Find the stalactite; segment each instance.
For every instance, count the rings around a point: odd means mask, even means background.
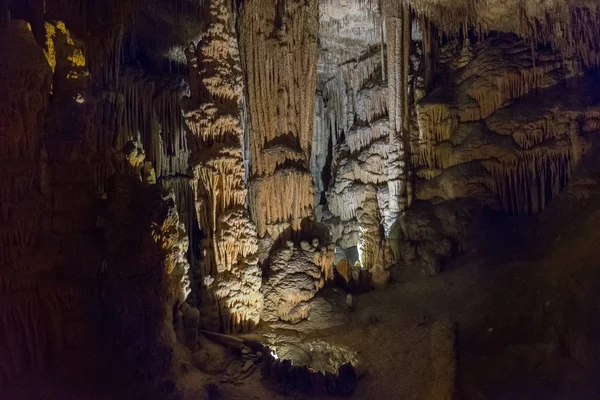
[[[387,92],[379,86],[373,86],[371,90],[364,90],[366,85],[370,84],[381,60],[375,56],[371,56],[353,63],[346,63],[338,68],[334,77],[323,85],[322,97],[327,100],[328,118],[334,127],[335,135],[337,139],[342,132],[348,132],[354,124],[356,119],[361,122],[370,123],[387,115]],[[358,94],[356,101],[352,101],[352,94]]]
[[[518,156],[499,161],[484,161],[483,164],[496,180],[496,186],[491,188],[497,193],[504,208],[508,212],[515,214],[533,214],[539,212],[567,185],[574,163],[570,147],[560,151],[547,151],[541,147],[533,151],[519,154]]]
[[[366,148],[375,142],[381,139],[389,137],[389,123],[384,119],[382,119],[367,127],[355,127],[348,132],[346,136],[346,143],[347,143],[351,153],[357,153]]]
[[[241,120],[242,102],[241,74],[237,44],[231,28],[232,24],[230,10],[224,0],[210,0],[210,22],[206,32],[196,47],[191,43],[186,52],[190,73],[190,97],[183,102],[185,121],[193,137],[190,160],[194,175],[191,184],[198,223],[204,234],[204,245],[203,276],[211,294],[218,305],[222,329],[226,332],[250,331],[259,322],[264,298],[260,295],[261,275],[256,254],[259,248],[256,230],[245,207],[246,201],[245,175],[243,151],[243,132]],[[180,145],[176,141],[170,148],[175,148]]]
[[[581,4],[571,4],[566,1],[556,1],[551,4],[541,3],[521,5],[517,8],[499,5],[495,13],[489,13],[488,2],[476,0],[460,1],[450,3],[436,2],[429,0],[412,0],[408,2],[417,16],[426,18],[440,28],[439,34],[458,35],[462,32],[463,37],[468,37],[464,30],[472,25],[480,38],[484,38],[488,32],[496,31],[513,32],[532,44],[531,54],[536,52],[533,43],[549,45],[563,53],[567,58],[580,57],[586,67],[593,67],[600,64],[600,45],[596,39],[600,34],[600,7],[592,2]]]
[[[417,108],[418,123],[419,129],[419,141],[431,145],[450,139],[452,134],[458,125],[459,121],[456,114],[455,116],[448,104],[431,104],[421,103]]]
[[[281,169],[272,176],[259,179],[252,182],[249,187],[249,192],[251,200],[250,209],[252,215],[256,215],[256,222],[259,236],[263,236],[268,233],[272,237],[277,238],[289,230],[300,231],[303,218],[313,213],[314,191],[312,185],[312,175],[305,171],[289,168],[291,169]],[[283,191],[282,188],[289,188]]]
[[[242,6],[239,20],[242,62],[246,71],[249,119],[250,125],[249,132],[251,161],[250,189],[252,193],[249,198],[252,217],[257,224],[260,237],[267,232],[267,224],[290,223],[293,231],[300,229],[299,220],[313,216],[314,200],[310,171],[311,149],[314,119],[314,95],[316,90],[318,9],[316,0],[303,1],[287,0],[278,5],[270,0],[249,0]],[[284,200],[288,207],[283,207],[280,200]]]
[[[554,69],[553,64],[545,64],[545,65],[530,69],[521,69],[494,76],[492,80],[492,87],[480,85],[473,86],[466,92],[471,96],[479,103],[481,110],[481,117],[485,119],[491,114],[509,101],[525,95],[533,91],[538,87],[538,83],[542,80],[547,72]]]
[[[444,170],[438,169],[426,168],[428,169],[419,169],[416,173],[417,176],[422,179],[429,180],[433,179],[441,175],[443,171]]]
[[[187,172],[189,152],[181,107],[181,99],[187,92],[187,88],[180,80],[148,76],[139,70],[129,69],[121,76],[124,83],[122,89],[123,97],[125,102],[121,122],[115,142],[117,148],[122,147],[127,141],[138,140],[142,143],[149,160],[154,163],[158,178],[165,176],[183,175]]]
[[[527,124],[523,124],[521,128],[512,134],[514,140],[519,146],[525,149],[531,149],[539,145],[548,140],[558,138],[568,133],[571,128],[560,122],[547,117]]]

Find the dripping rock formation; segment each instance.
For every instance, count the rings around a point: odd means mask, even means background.
[[[330,398],[475,399],[594,399],[600,394],[600,280],[598,275],[600,204],[600,3],[590,0],[171,0],[0,0],[0,399],[146,400]]]

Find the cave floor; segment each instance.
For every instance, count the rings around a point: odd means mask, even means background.
[[[282,341],[298,343],[320,340],[356,351],[360,364],[368,370],[351,397],[359,399],[429,399],[433,376],[430,352],[430,326],[436,320],[449,319],[457,323],[458,364],[457,399],[585,399],[598,398],[597,381],[573,354],[573,345],[569,345],[560,325],[561,311],[577,297],[600,304],[594,290],[581,293],[582,288],[597,288],[600,278],[595,268],[600,258],[600,233],[594,227],[600,225],[600,203],[593,202],[582,208],[580,202],[573,202],[566,197],[540,216],[528,218],[508,218],[480,237],[481,246],[454,259],[439,276],[427,277],[409,268],[396,272],[388,289],[355,295],[355,307],[342,325],[320,329],[314,323],[306,330],[300,324],[290,330],[263,326],[258,333]],[[286,398],[260,384],[260,374],[257,369],[240,382],[220,384],[224,398],[238,399]],[[189,376],[181,382],[187,387],[186,399],[196,399],[202,390]]]
[[[589,399],[598,397],[598,384],[585,368],[585,343],[578,347],[578,341],[565,336],[560,317],[565,307],[575,307],[582,301],[596,305],[593,312],[582,317],[598,320],[599,295],[595,290],[600,280],[596,268],[600,256],[600,202],[592,202],[583,207],[565,198],[540,216],[524,220],[508,218],[493,229],[494,233],[482,234],[480,238],[483,245],[454,259],[439,276],[427,277],[409,268],[395,272],[388,288],[354,296],[355,306],[353,310],[338,308],[344,316],[336,326],[298,325],[285,330],[280,326],[263,326],[251,337],[299,343],[318,340],[353,350],[366,371],[351,397],[358,399],[428,399],[433,376],[430,352],[430,326],[436,320],[449,319],[457,323],[458,365],[458,399]],[[186,399],[289,399],[261,383],[259,367],[242,372],[239,360],[233,360],[225,374],[208,375],[193,368],[178,381]],[[90,384],[78,384],[78,377],[54,372],[34,380],[26,379],[12,386],[0,396],[2,400],[55,399],[130,399],[143,398],[124,387],[108,385],[99,376]],[[211,383],[218,387],[219,397],[207,395],[206,385]],[[343,297],[344,293],[328,290],[325,295]],[[592,333],[599,333],[600,329],[593,322]]]

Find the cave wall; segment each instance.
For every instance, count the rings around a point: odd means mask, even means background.
[[[128,382],[152,382],[171,374],[174,312],[189,292],[187,259],[189,236],[181,226],[175,203],[179,203],[182,223],[192,227],[193,203],[189,186],[176,184],[183,179],[188,184],[186,141],[179,101],[188,88],[179,77],[157,77],[158,63],[125,67],[138,57],[132,35],[138,4],[131,2],[3,2],[2,37],[3,62],[0,66],[3,92],[0,110],[2,149],[2,241],[1,279],[3,304],[0,385],[31,372],[37,372],[51,365],[75,366],[79,372],[105,367]],[[118,152],[131,147],[134,139],[144,146],[134,158]],[[130,176],[114,191],[114,177],[123,173]],[[156,217],[142,213],[148,208],[161,208],[165,214]],[[176,192],[174,198],[156,184],[157,179]],[[138,359],[142,353],[152,361]],[[153,377],[143,375],[153,369]],[[111,205],[120,204],[116,213]]]
[[[175,339],[173,324],[197,326],[228,332],[247,332],[260,321],[296,323],[309,318],[318,291],[334,276],[331,266],[336,260],[338,274],[348,283],[365,280],[368,287],[385,287],[393,264],[437,274],[451,255],[464,251],[487,213],[526,215],[540,212],[567,187],[580,159],[590,148],[588,138],[600,129],[600,100],[596,91],[600,33],[598,7],[594,3],[541,5],[504,0],[493,6],[483,2],[332,0],[175,1],[29,1],[0,1],[1,42],[5,56],[0,61],[0,139],[0,288],[3,301],[0,320],[8,329],[0,333],[1,383],[93,348],[111,348],[98,334],[108,325],[120,328],[106,334],[121,351],[110,362],[132,380],[152,381],[170,373]],[[190,302],[203,308],[201,313],[178,309],[191,290]]]
[[[350,263],[367,270],[396,263],[432,274],[439,273],[445,260],[468,247],[469,238],[492,212],[525,215],[538,213],[567,186],[575,166],[589,147],[587,138],[595,129],[597,99],[590,88],[596,83],[595,37],[598,9],[594,4],[571,6],[559,1],[553,6],[516,7],[518,18],[508,18],[508,1],[491,8],[478,1],[472,6],[424,1],[403,3],[391,1],[365,5],[375,16],[364,21],[351,12],[363,3],[332,1],[325,6],[321,33],[328,46],[322,50],[316,103],[313,178],[317,192],[317,217],[328,226],[337,245],[336,259],[343,270]],[[361,249],[361,236],[372,238],[380,231],[379,247],[390,245],[394,258],[383,252],[374,255]],[[372,229],[359,223],[358,213],[374,224]],[[346,25],[361,27],[361,34],[353,37]],[[337,48],[346,46],[355,52],[349,56]],[[384,269],[377,280],[383,283],[388,279]],[[328,11],[330,7],[346,11],[335,14]],[[586,29],[578,29],[585,20]]]
[[[43,220],[48,199],[42,196],[40,184],[41,167],[40,134],[48,101],[52,72],[41,49],[35,41],[29,25],[24,22],[12,21],[2,25],[2,47],[6,53],[1,66],[3,94],[0,107],[2,118],[1,135],[3,143],[2,150],[2,243],[2,326],[14,328],[13,333],[3,329],[1,353],[3,360],[0,381],[11,379],[28,369],[38,369],[43,366],[47,354],[60,351],[65,338],[57,325],[66,323],[68,310],[78,300],[66,305],[62,300],[69,297],[52,288],[47,288],[43,278],[47,270],[58,266],[60,262],[55,253],[45,257],[33,257],[44,227]],[[84,295],[80,291],[74,290],[75,294]]]

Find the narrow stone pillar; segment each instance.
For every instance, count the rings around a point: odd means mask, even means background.
[[[412,191],[408,177],[410,157],[410,147],[409,143],[410,131],[410,116],[408,102],[408,82],[409,60],[411,41],[411,24],[410,11],[407,5],[395,0],[385,0],[383,9],[386,29],[387,45],[388,93],[389,98],[388,103],[390,126],[389,178],[388,185],[390,198],[389,205],[389,220],[388,229],[395,223],[398,217],[411,204]]]

